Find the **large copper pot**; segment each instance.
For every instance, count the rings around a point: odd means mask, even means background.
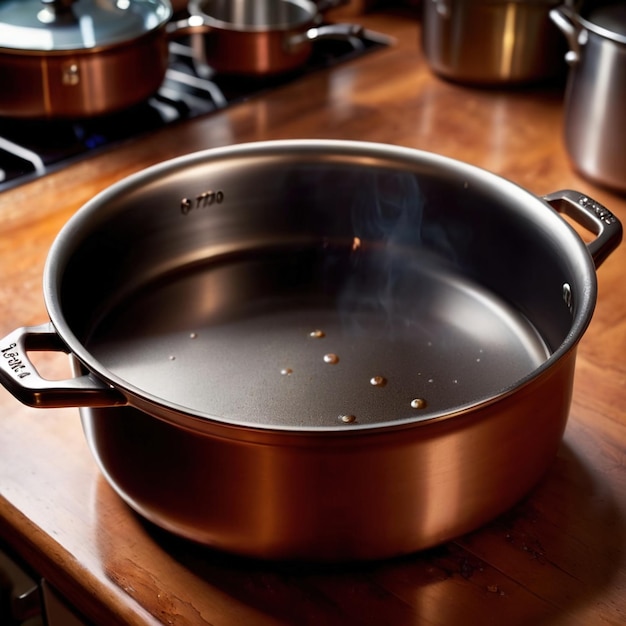
[[[596,268],[621,240],[621,225],[606,208],[571,190],[540,198],[491,173],[433,154],[382,144],[308,140],[237,145],[185,156],[135,174],[98,195],[70,219],[53,244],[45,269],[44,294],[51,321],[43,326],[20,329],[0,341],[0,379],[21,402],[38,407],[78,406],[87,441],[107,480],[128,504],[152,522],[184,537],[235,553],[263,558],[335,561],[389,557],[425,548],[472,530],[513,505],[535,485],[552,462],[565,429],[571,398],[577,346],[591,319],[596,299]],[[27,356],[30,349],[70,352],[77,377],[56,383],[42,379]],[[564,211],[595,234],[587,245],[557,211]]]

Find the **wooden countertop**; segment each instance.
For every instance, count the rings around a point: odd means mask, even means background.
[[[573,405],[563,443],[550,471],[527,499],[485,527],[446,545],[400,560],[348,568],[312,569],[250,563],[196,548],[144,525],[115,495],[99,473],[85,443],[76,409],[40,410],[27,408],[0,388],[0,536],[92,620],[104,624],[354,624],[578,624],[626,624],[626,289],[622,275],[626,266],[626,246],[620,246],[598,270],[599,296],[593,320],[578,349]],[[18,327],[46,322],[41,286],[43,264],[54,237],[70,215],[97,192],[130,173],[167,158],[208,147],[254,140],[285,138],[340,138],[377,141],[429,150],[478,165],[510,179],[539,195],[565,188],[578,190],[601,202],[626,223],[626,199],[579,177],[570,166],[562,142],[562,88],[534,88],[510,90],[475,89],[447,83],[431,75],[418,47],[418,20],[392,12],[370,14],[361,19],[367,26],[398,38],[394,46],[327,71],[322,71],[217,114],[166,129],[0,195],[0,337]],[[41,367],[55,376],[64,366],[53,356],[44,356]]]

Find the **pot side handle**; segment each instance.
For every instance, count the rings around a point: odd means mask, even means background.
[[[570,48],[565,57],[566,62],[570,65],[574,65],[579,62],[581,55],[581,34],[584,30],[578,22],[576,15],[568,6],[560,6],[554,8],[549,11],[549,16],[554,24],[559,28],[565,37]]]
[[[290,53],[303,44],[322,39],[327,39],[348,40],[356,37],[355,46],[363,45],[358,40],[364,33],[364,29],[361,25],[353,24],[330,24],[310,28],[306,31],[302,33],[297,33],[286,38],[284,45],[286,51]]]
[[[596,270],[601,264],[620,243],[622,239],[622,226],[620,221],[606,208],[598,202],[579,192],[571,190],[563,190],[544,195],[543,199],[558,212],[567,215],[580,225],[596,235],[595,239],[586,245],[593,259]]]
[[[213,33],[215,29],[199,15],[192,15],[180,20],[168,22],[165,29],[165,36],[170,41],[183,36],[190,35],[208,35]]]
[[[0,381],[7,390],[25,405],[40,408],[90,407],[118,406],[127,404],[126,398],[116,389],[88,374],[67,380],[50,381],[41,376],[28,356],[28,351],[49,351],[69,353],[68,349],[61,340],[50,322],[44,325],[18,328],[0,341]]]

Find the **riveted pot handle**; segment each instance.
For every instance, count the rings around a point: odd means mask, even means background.
[[[622,226],[620,222],[608,209],[598,202],[581,193],[571,190],[562,190],[547,195],[543,197],[554,209],[569,216],[577,223],[596,235],[595,239],[587,244],[588,249],[593,259],[596,269],[622,241]]]
[[[68,350],[50,323],[44,325],[18,328],[0,341],[0,380],[7,390],[25,405],[40,408],[115,406],[127,404],[126,398],[117,390],[88,374],[67,380],[51,381],[40,376],[28,355],[28,351],[51,351],[68,353]]]

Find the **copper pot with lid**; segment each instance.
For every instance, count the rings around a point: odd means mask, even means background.
[[[166,26],[172,15],[172,8],[169,0],[129,0],[123,3],[110,0],[11,0],[0,5],[0,85],[10,85],[11,89],[3,89],[0,98],[0,115],[19,118],[82,117],[120,110],[143,100],[153,93],[162,82],[167,67],[168,55]]]

